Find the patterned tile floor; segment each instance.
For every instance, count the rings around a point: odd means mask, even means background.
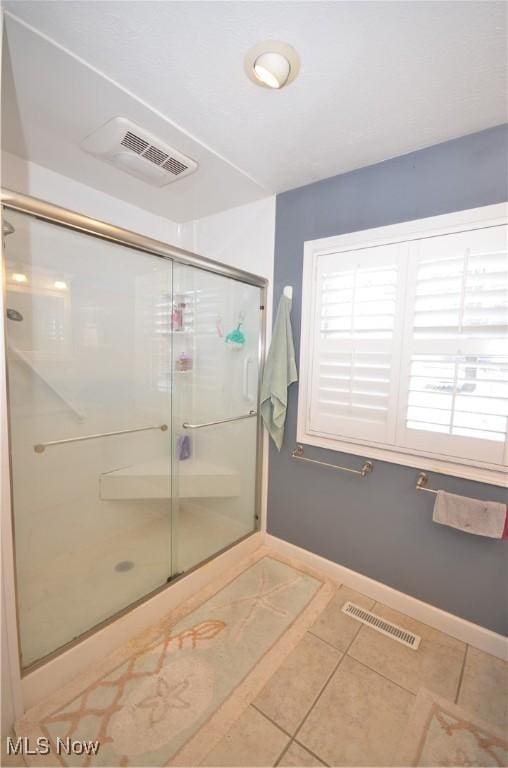
[[[201,764],[210,766],[387,766],[393,763],[401,738],[407,728],[418,690],[428,689],[451,704],[456,704],[472,716],[507,732],[508,726],[508,664],[367,598],[342,586],[320,617],[221,741]],[[346,600],[351,600],[420,635],[423,639],[419,651],[413,651],[343,614],[340,609]],[[19,759],[3,758],[1,765],[24,765]]]
[[[508,730],[508,664],[369,599],[343,586],[322,615],[219,745],[208,756],[204,764],[213,766],[391,766],[412,710],[417,691],[423,687],[432,691],[477,717],[503,730]],[[415,652],[341,613],[342,603],[351,600],[421,635],[422,639],[420,650]]]

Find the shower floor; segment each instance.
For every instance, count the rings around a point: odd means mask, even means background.
[[[85,541],[76,548],[19,573],[18,578],[18,591],[24,598],[18,609],[22,639],[23,666],[27,666],[63,645],[164,584],[171,575],[171,550],[175,559],[173,573],[185,571],[247,534],[250,530],[248,526],[194,502],[181,502],[175,541],[171,542],[171,518],[166,511],[147,514],[146,502],[129,507],[131,511],[138,512],[139,522],[106,539]],[[121,564],[119,571],[114,567]]]

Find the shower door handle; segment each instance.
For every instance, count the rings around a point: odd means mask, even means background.
[[[249,372],[250,366],[253,360],[251,355],[247,355],[244,361],[243,368],[243,396],[246,401],[252,401],[254,398],[250,396],[249,387]]]
[[[247,414],[243,415],[220,420],[194,424],[187,422],[183,422],[182,427],[186,429],[199,429],[205,427],[217,425],[225,423],[237,421],[250,418],[257,416],[257,411],[252,410]]]
[[[34,445],[34,451],[37,453],[43,453],[47,447],[63,444],[85,441],[105,437],[128,434],[138,432],[153,430],[168,431],[168,425],[163,424],[156,426],[147,426],[128,429],[102,433],[80,436],[72,438],[67,438]]]

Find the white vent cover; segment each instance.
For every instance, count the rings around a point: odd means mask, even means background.
[[[103,159],[118,168],[154,186],[161,187],[189,175],[197,170],[198,163],[161,141],[156,137],[125,118],[115,117],[85,138],[80,145],[85,151]]]
[[[342,606],[342,611],[349,616],[394,639],[413,650],[418,649],[421,639],[419,636],[393,623],[388,621],[377,615],[349,601]]]

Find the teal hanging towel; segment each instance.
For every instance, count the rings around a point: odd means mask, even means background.
[[[264,369],[261,387],[261,413],[264,423],[279,452],[283,442],[287,407],[287,392],[290,384],[298,380],[290,315],[292,301],[284,294],[280,297],[275,323],[273,329],[272,338]]]

